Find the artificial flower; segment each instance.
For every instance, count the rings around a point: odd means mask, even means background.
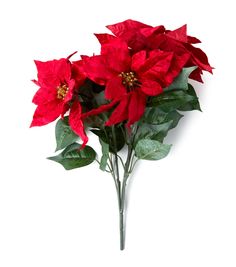
[[[150,52],[143,50],[131,55],[127,44],[118,38],[115,38],[102,45],[101,51],[101,55],[89,57],[85,57],[85,70],[89,79],[100,85],[105,85],[105,98],[111,101],[110,104],[102,106],[95,111],[92,111],[86,115],[93,115],[113,106],[117,105],[115,109],[106,124],[107,126],[115,124],[128,119],[127,127],[140,119],[144,112],[147,97],[157,95],[163,92],[163,88],[170,84],[177,75],[177,73],[171,78],[166,79],[166,75],[170,69],[173,57],[173,53],[169,52],[165,52],[158,50],[154,50]]]
[[[32,102],[37,105],[31,125],[31,127],[36,126],[43,126],[55,120],[60,116],[63,118],[64,114],[70,109],[69,118],[70,125],[73,131],[80,136],[83,141],[83,146],[87,143],[88,139],[85,133],[82,121],[80,120],[81,110],[80,104],[78,98],[74,98],[74,91],[82,85],[86,77],[84,73],[81,69],[81,61],[74,63],[76,64],[71,64],[69,57],[57,60],[53,60],[45,62],[35,60],[38,73],[38,81],[34,80],[35,84],[40,87],[34,96]]]

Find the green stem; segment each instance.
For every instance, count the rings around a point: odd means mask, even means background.
[[[129,145],[128,147],[128,151],[126,163],[125,164],[123,181],[121,190],[120,201],[121,205],[120,206],[120,244],[120,249],[123,250],[124,250],[125,244],[125,211],[126,193],[126,189],[127,181],[129,177],[129,171],[131,160],[133,150],[132,149],[132,145]]]

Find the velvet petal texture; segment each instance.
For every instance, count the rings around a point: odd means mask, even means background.
[[[40,87],[34,96],[32,102],[37,105],[37,107],[34,113],[31,127],[36,126],[42,126],[52,122],[61,116],[63,118],[65,113],[70,109],[69,103],[72,103],[72,107],[69,116],[69,122],[73,131],[80,136],[83,141],[83,146],[87,141],[87,137],[84,131],[83,124],[80,119],[81,113],[81,107],[78,98],[74,98],[75,89],[77,89],[83,84],[86,77],[84,72],[82,69],[83,62],[81,61],[71,64],[67,57],[57,60],[53,60],[45,62],[35,61],[38,72],[38,80],[33,82]]]
[[[123,121],[127,121],[127,126],[130,126],[141,118],[144,112],[147,96],[154,96],[163,92],[163,86],[169,83],[169,80],[165,80],[165,75],[167,75],[169,70],[170,70],[173,58],[173,53],[156,50],[149,52],[143,50],[136,53],[132,54],[126,43],[122,40],[118,38],[113,39],[109,42],[105,42],[101,48],[101,55],[97,56],[93,56],[85,59],[85,70],[88,78],[101,85],[105,85],[105,98],[111,102],[96,109],[82,115],[84,117],[97,114],[100,112],[106,111],[110,108],[113,109],[112,113],[106,124],[107,125],[112,125]],[[171,72],[170,75],[172,80],[177,76],[181,69],[179,67],[179,72]]]
[[[198,67],[189,77],[201,82],[202,81],[201,76],[203,70],[207,71],[212,73],[212,68],[209,63],[206,54],[199,48],[194,47],[193,44],[200,43],[200,41],[196,37],[188,36],[187,33],[187,26],[186,24],[172,31],[165,29],[162,25],[154,27],[147,25],[137,21],[129,20],[128,20],[107,26],[111,31],[114,35],[122,39],[136,52],[143,50],[150,51],[148,50],[159,49],[163,51],[173,52],[175,54],[174,59],[172,70],[169,75],[168,80],[171,82],[170,76],[177,72],[184,67],[196,66]]]

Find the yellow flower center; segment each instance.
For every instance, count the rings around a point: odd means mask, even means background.
[[[69,87],[65,84],[63,84],[57,87],[57,98],[63,100],[64,100],[64,99],[67,94],[69,90]]]
[[[124,84],[127,88],[128,89],[133,89],[134,87],[139,85],[138,79],[136,78],[135,73],[131,71],[132,72],[122,72],[118,75],[121,77],[122,77],[122,84]]]

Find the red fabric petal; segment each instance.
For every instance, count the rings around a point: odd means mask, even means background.
[[[132,71],[138,72],[141,67],[142,66],[143,66],[146,60],[146,55],[147,57],[146,53],[147,55],[146,51],[143,50],[137,53],[132,56],[132,62],[131,67]]]
[[[161,86],[158,82],[151,80],[141,80],[141,85],[140,90],[141,88],[142,92],[149,96],[154,96],[159,94],[163,92],[163,90]]]
[[[178,76],[182,69],[186,64],[190,57],[190,55],[189,53],[185,53],[181,55],[174,55],[174,56],[171,63],[170,67],[167,73],[162,77],[164,78],[159,80],[162,82],[163,87],[166,87],[170,85],[177,76]]]
[[[167,35],[172,38],[177,40],[181,42],[187,43],[187,26],[186,24],[181,27],[177,29],[172,31],[168,31]]]
[[[160,34],[165,32],[165,27],[162,25],[154,27],[152,27],[144,28],[140,29],[140,31],[145,37],[149,37],[154,34]]]
[[[143,114],[145,110],[146,102],[146,96],[141,92],[137,90],[135,91],[133,91],[130,96],[130,100],[128,110],[128,120],[127,127],[129,127],[133,124],[140,119]]]
[[[113,34],[119,37],[121,37],[129,31],[137,31],[138,29],[150,27],[152,26],[147,25],[137,21],[129,19],[122,22],[111,25],[106,26]]]
[[[62,112],[63,108],[63,102],[58,100],[53,101],[49,102],[48,102],[37,107],[33,116],[33,119],[31,124],[30,127],[37,126],[42,126],[47,124],[53,121],[59,117]]]
[[[212,69],[213,69],[210,65],[208,61],[208,59],[205,53],[199,48],[197,48],[189,44],[185,44],[185,46],[190,52],[192,56],[192,60],[194,64],[203,70],[205,70],[211,73],[212,73]]]
[[[111,115],[109,119],[106,123],[105,125],[108,126],[110,126],[121,122],[128,119],[128,112],[129,98],[130,94],[127,94],[126,96],[122,98],[122,99]]]
[[[102,105],[99,107],[95,109],[93,109],[89,111],[82,114],[81,116],[82,120],[84,118],[86,118],[90,116],[94,116],[98,114],[102,113],[110,109],[118,103],[118,102],[119,101],[115,100],[113,101],[108,104]]]
[[[201,43],[201,41],[195,37],[189,36],[187,36],[187,42],[190,43],[194,44]]]
[[[79,51],[76,51],[74,52],[67,57],[67,61],[68,60],[78,52]]]
[[[77,61],[73,62],[71,66],[71,70],[72,74],[71,73],[71,78],[75,80],[75,87],[77,88],[81,86],[84,82],[86,78],[86,75],[84,69],[84,61],[82,60]]]
[[[105,85],[107,81],[108,80],[116,75],[113,71],[107,68],[107,64],[104,56],[99,56],[101,55],[97,56],[87,57],[83,58],[84,62],[84,69],[89,79],[100,85]]]
[[[115,36],[109,34],[103,33],[105,34],[94,34],[100,43],[102,45],[107,43],[116,38]]]
[[[48,87],[42,88],[42,87],[38,89],[38,90],[35,94],[32,101],[34,104],[38,105],[53,101],[54,100],[55,100],[57,96],[57,92],[55,88],[46,88]]]
[[[69,81],[71,74],[71,69],[70,62],[66,59],[63,58],[59,60],[53,60],[45,62],[43,62],[35,60],[35,62],[38,72],[38,83],[43,87],[57,87],[61,82],[65,82]]]
[[[146,61],[144,65],[140,68],[140,70],[142,77],[144,77],[152,79],[162,79],[170,67],[171,62],[173,57],[173,53],[171,52],[165,52],[158,50],[154,50],[150,52],[150,56]]]
[[[121,97],[127,93],[126,90],[125,86],[122,83],[122,78],[117,75],[117,76],[109,80],[106,86],[105,91],[105,98],[111,100],[116,99]]]
[[[201,74],[203,73],[201,69],[198,68],[192,72],[189,77],[190,78],[199,82],[203,83],[203,79],[202,81]]]
[[[106,63],[107,67],[114,71],[118,73],[128,71],[131,63],[131,58],[129,53],[129,49],[126,43],[118,38],[116,38],[105,44],[101,46],[101,54],[105,56],[106,58]]]
[[[108,29],[112,31],[113,34],[119,37],[127,43],[129,47],[130,47],[136,52],[141,50],[145,48],[146,46],[146,40],[144,36],[140,33],[140,29],[145,28],[153,28],[150,26],[137,21],[131,20],[127,20],[116,24],[107,26]]]
[[[75,83],[75,80],[70,80],[68,86],[69,89],[66,95],[64,101],[63,99],[64,103],[70,102],[69,101],[72,99],[73,95]]]
[[[69,123],[72,130],[82,139],[83,143],[81,147],[81,149],[85,147],[86,143],[88,142],[88,138],[84,130],[84,126],[82,121],[81,118],[81,106],[79,102],[80,101],[75,101],[72,106],[70,111],[69,118]]]

